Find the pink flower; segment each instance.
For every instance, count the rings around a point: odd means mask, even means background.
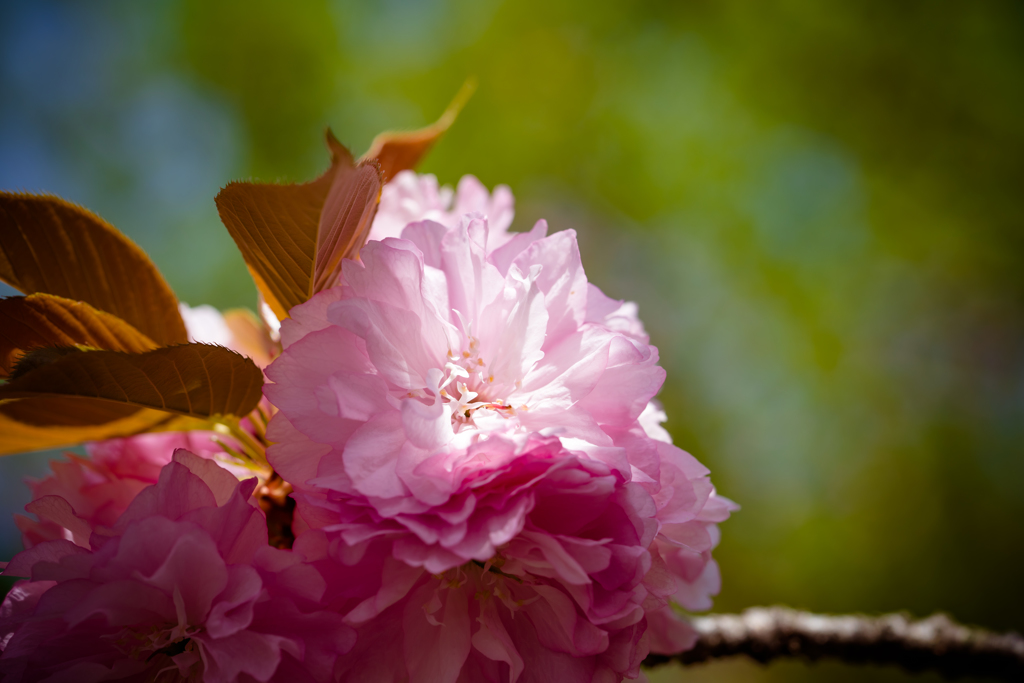
[[[183,449],[160,472],[158,483],[142,491],[112,528],[93,531],[85,548],[64,539],[44,542],[16,556],[3,573],[31,578],[15,585],[0,609],[0,670],[8,681],[152,681],[165,671],[169,680],[179,678],[204,682],[330,680],[337,656],[351,647],[354,635],[337,614],[318,609],[325,583],[321,575],[297,555],[269,547],[262,513],[248,501],[256,480],[240,482],[230,472]],[[61,502],[52,502],[53,517],[61,518]],[[70,505],[63,501],[63,517],[70,515]]]
[[[37,482],[29,481],[34,500],[25,507],[27,511],[40,517],[39,521],[22,515],[15,515],[15,523],[22,532],[24,547],[29,548],[44,541],[64,538],[86,547],[90,535],[94,529],[112,526],[140,491],[156,482],[163,467],[169,463],[176,449],[183,448],[210,459],[223,451],[214,440],[212,431],[153,433],[86,444],[87,459],[68,452],[65,460],[51,461],[50,465],[53,475]],[[49,497],[58,497],[70,505],[75,518],[82,521],[75,524],[78,534],[48,518],[48,501]]]
[[[338,481],[330,483],[322,470],[320,487],[349,489],[374,498],[438,503],[453,491],[460,454],[476,441],[499,434],[521,441],[532,433],[558,434],[564,444],[609,464],[629,479],[635,465],[615,439],[634,424],[665,378],[654,349],[642,339],[608,327],[587,304],[609,301],[587,282],[571,230],[543,238],[543,229],[488,251],[486,222],[474,218],[451,230],[429,221],[408,227],[404,239],[368,243],[357,262],[344,263],[343,284],[296,308],[282,329],[283,356],[268,368],[266,394],[298,430],[316,443],[331,445]]]
[[[666,606],[685,581],[674,575],[654,542],[660,527],[658,501],[644,486],[626,481],[606,465],[566,451],[555,437],[537,438],[518,454],[515,443],[499,438],[473,448],[475,457],[491,459],[491,466],[468,472],[458,491],[443,505],[387,519],[368,500],[329,495],[320,510],[333,510],[337,521],[300,538],[295,548],[312,560],[337,564],[327,595],[359,630],[355,649],[341,659],[342,681],[456,681],[564,681],[618,680],[635,677],[652,643],[671,653],[691,647],[694,635]],[[663,498],[672,503],[671,518],[690,521],[702,531],[709,488],[705,476]],[[710,551],[711,539],[696,532],[682,539],[688,552]],[[345,543],[332,551],[329,540],[337,534]],[[687,455],[682,466],[700,468]],[[663,541],[674,552],[678,540]],[[659,628],[652,634],[650,614]]]
[[[508,186],[500,185],[495,188],[493,195],[472,175],[466,175],[459,182],[455,193],[448,187],[439,187],[436,176],[428,174],[420,175],[412,171],[402,171],[383,188],[380,203],[369,236],[369,240],[382,240],[388,237],[400,237],[408,223],[429,220],[454,228],[465,214],[474,214],[488,219],[492,241],[502,240],[512,222],[514,214],[514,198]]]
[[[341,285],[292,310],[281,331],[285,351],[268,369],[267,395],[280,411],[270,425],[270,464],[297,489],[298,513],[313,530],[298,538],[295,549],[320,567],[335,565],[326,598],[360,630],[355,650],[342,659],[343,681],[590,680],[634,679],[648,650],[677,651],[692,643],[692,634],[667,605],[671,595],[690,608],[700,608],[717,589],[717,568],[709,557],[717,538],[714,523],[727,517],[732,504],[714,495],[705,467],[666,441],[651,401],[665,377],[632,306],[610,300],[586,280],[572,231],[546,236],[543,221],[531,233],[503,235],[494,246],[486,219],[471,214],[452,227],[427,220],[406,226],[401,238],[367,243],[359,262],[345,261]]]

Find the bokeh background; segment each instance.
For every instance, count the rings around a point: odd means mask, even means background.
[[[710,466],[718,489],[744,506],[723,528],[721,611],[774,602],[820,611],[946,610],[962,621],[1024,630],[1024,10],[1019,2],[772,1],[434,0],[330,1],[198,0],[0,2],[0,188],[53,192],[96,210],[147,249],[184,302],[253,306],[255,291],[215,209],[212,197],[232,178],[309,180],[327,165],[321,134],[327,124],[358,154],[381,129],[417,127],[435,119],[468,75],[481,85],[457,124],[421,167],[448,184],[471,172],[489,186],[505,182],[516,192],[518,230],[545,216],[555,229],[578,229],[589,277],[614,297],[636,300],[669,375],[662,398],[675,440]],[[911,681],[895,670],[819,665],[728,663],[655,672],[656,681]],[[22,477],[43,475],[49,453],[0,460],[0,503],[13,513],[29,499]],[[5,560],[21,546],[6,513],[0,544]]]

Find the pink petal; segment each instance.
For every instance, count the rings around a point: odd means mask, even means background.
[[[238,481],[236,477],[213,461],[199,457],[185,449],[181,448],[174,452],[173,461],[183,465],[191,472],[198,477],[207,485],[214,496],[216,505],[223,505],[231,496],[238,485]]]
[[[318,461],[332,449],[329,445],[317,443],[298,430],[281,411],[274,415],[267,429],[267,439],[273,443],[267,451],[267,457],[270,464],[285,480],[296,486],[302,486],[316,476]]]
[[[404,494],[405,488],[396,474],[398,454],[405,441],[405,436],[402,430],[401,414],[396,411],[381,413],[355,432],[346,445],[344,456],[345,474],[350,477],[355,488],[366,495],[384,498],[397,497]],[[323,474],[314,483],[328,482]]]
[[[604,631],[580,616],[572,600],[556,588],[544,585],[537,585],[532,589],[542,598],[523,608],[535,627],[540,644],[555,651],[568,653],[578,657],[597,654],[604,651],[609,645],[608,634]]]
[[[453,435],[452,426],[452,412],[448,404],[442,402],[439,397],[435,397],[434,401],[429,404],[413,399],[403,401],[401,411],[403,428],[407,437],[412,444],[421,449],[432,450],[441,448],[448,444]]]
[[[650,653],[670,655],[689,650],[695,645],[699,634],[685,621],[673,612],[672,608],[666,607],[653,612],[648,612],[647,617]]]
[[[102,615],[111,626],[120,627],[143,623],[160,623],[166,621],[176,621],[174,605],[169,595],[159,587],[148,585],[137,580],[123,579],[102,584],[90,592],[84,600],[64,613],[64,618],[70,626],[74,626],[95,615]]]
[[[17,576],[28,577],[32,576],[35,566],[41,564],[56,564],[66,557],[78,555],[86,555],[88,551],[72,542],[62,539],[42,543],[15,555],[3,571],[3,576]]]
[[[90,525],[84,520],[78,517],[68,501],[61,497],[52,495],[38,498],[25,506],[26,511],[36,515],[41,519],[53,522],[70,531],[76,544],[88,548],[88,539],[92,532]]]
[[[247,565],[233,565],[228,568],[228,577],[227,586],[217,597],[205,621],[207,632],[214,638],[224,638],[248,627],[252,621],[254,604],[262,589],[262,582],[256,570]]]
[[[471,642],[474,648],[489,659],[506,663],[510,668],[509,682],[513,683],[518,680],[524,669],[524,661],[517,650],[514,642],[502,623],[493,600],[485,599],[480,602],[480,613],[477,618],[480,628],[473,634]]]
[[[583,270],[574,230],[565,230],[539,240],[531,244],[513,263],[524,272],[528,272],[531,266],[537,264],[542,266],[537,283],[545,298],[545,306],[549,314],[547,336],[551,339],[558,339],[575,332],[584,321],[586,309],[587,291],[587,280]]]
[[[439,589],[438,582],[432,581],[422,586],[411,595],[405,610],[403,621],[405,658],[411,680],[424,683],[455,683],[463,663],[469,654],[471,642],[467,592],[463,589],[453,588],[446,591],[443,610],[433,616],[439,625],[429,623],[424,607]]]
[[[247,674],[259,681],[268,681],[273,674],[281,660],[281,637],[260,634],[249,631],[240,631],[224,638],[214,638],[206,634],[201,634],[194,637],[197,642],[201,643],[205,666],[203,679],[205,683],[233,683],[238,680],[239,674]]]
[[[149,576],[143,575],[148,584],[161,588],[169,595],[176,591],[181,594],[189,623],[197,624],[205,621],[215,597],[226,587],[229,575],[225,564],[213,541],[205,534],[188,531],[178,537],[171,547],[163,563]],[[127,560],[126,554],[133,551],[131,539],[127,533],[121,542],[120,553],[122,561]]]

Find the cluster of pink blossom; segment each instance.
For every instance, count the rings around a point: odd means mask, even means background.
[[[16,556],[5,573],[30,578],[11,589],[0,614],[0,635],[5,645],[0,670],[10,681],[129,681],[196,680],[221,683],[251,679],[263,681],[329,680],[338,654],[351,648],[355,634],[339,614],[321,606],[326,580],[298,555],[267,546],[265,524],[260,510],[249,503],[256,479],[241,481],[214,462],[179,449],[161,471],[158,482],[139,493],[113,526],[91,528],[68,508],[53,503],[50,519],[75,527],[76,536],[89,535],[83,546],[64,539],[42,542]]]
[[[513,205],[507,187],[489,194],[475,178],[465,177],[454,194],[431,177],[404,171],[385,187],[370,239],[357,260],[344,262],[340,284],[293,309],[280,328],[282,354],[266,369],[265,395],[276,412],[269,425],[267,461],[293,491],[295,540],[290,551],[268,547],[266,519],[251,497],[255,484],[222,468],[207,434],[148,435],[90,446],[91,457],[54,465],[55,476],[36,485],[30,510],[40,521],[21,519],[27,549],[8,565],[6,575],[29,577],[10,593],[0,613],[1,670],[9,681],[191,680],[214,681],[474,682],[609,681],[643,678],[639,666],[649,652],[672,653],[691,647],[695,636],[671,606],[705,611],[720,584],[712,554],[718,528],[735,505],[716,495],[704,466],[671,443],[654,399],[665,377],[632,304],[611,300],[586,280],[573,231],[551,234],[542,220],[529,233],[509,233]]]
[[[174,452],[181,447],[208,459],[219,455],[222,451],[209,432],[164,432],[92,443],[86,446],[87,458],[68,453],[64,461],[51,462],[52,475],[38,482],[29,482],[34,498],[25,510],[37,516],[38,520],[20,515],[15,515],[15,521],[22,534],[25,547],[30,548],[44,541],[66,539],[86,547],[92,528],[112,528],[140,491],[157,482],[161,471],[170,461]],[[66,518],[62,524],[50,518],[54,505],[63,506],[68,503],[75,517],[82,520],[69,526]]]

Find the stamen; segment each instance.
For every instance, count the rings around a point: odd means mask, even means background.
[[[447,353],[448,361],[444,366],[445,375],[437,390],[439,396],[451,405],[452,424],[456,431],[460,430],[461,426],[472,423],[474,411],[481,408],[492,410],[509,418],[514,417],[516,410],[503,399],[491,399],[479,393],[486,387],[495,383],[495,376],[491,374],[484,375],[484,369],[488,365],[479,355],[479,340],[474,337],[467,333],[469,350],[464,350],[456,353],[449,349]],[[423,391],[408,392],[410,398],[423,396]],[[522,386],[519,380],[517,388]]]

